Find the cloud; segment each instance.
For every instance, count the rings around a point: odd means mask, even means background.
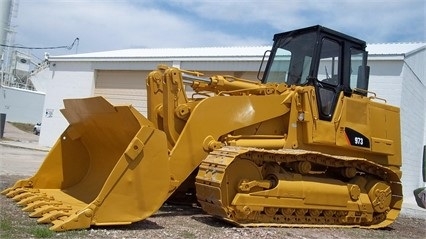
[[[404,1],[392,0],[323,0],[319,1],[313,0],[291,1],[270,0],[258,1],[253,0],[243,1],[230,1],[222,0],[210,1],[188,0],[171,0],[173,6],[185,9],[201,18],[205,18],[213,21],[238,22],[242,24],[260,24],[270,27],[277,32],[319,24],[362,38],[369,42],[410,41],[425,41],[425,15],[426,9],[424,0],[408,0]]]
[[[408,41],[425,41],[425,4],[423,0],[390,1],[378,0],[360,0],[356,1],[342,0],[324,0],[320,1],[310,0],[294,1],[268,0],[249,0],[245,1],[229,0],[140,0],[104,0],[20,0],[18,18],[13,20],[17,25],[15,43],[27,46],[53,46],[70,44],[78,36],[80,40],[78,48],[79,53],[129,48],[159,48],[178,47],[271,45],[273,34],[297,28],[320,24],[365,40],[370,43],[375,42]],[[52,55],[75,53],[64,50],[52,52]]]
[[[211,30],[194,22],[187,21],[178,15],[160,8],[154,8],[151,4],[144,5],[139,3],[138,8],[126,1],[44,1],[39,2],[27,1],[21,2],[19,14],[16,40],[22,45],[33,46],[42,46],[63,45],[71,42],[76,37],[80,38],[79,52],[101,51],[126,48],[147,47],[184,47],[252,44],[258,44],[262,42],[254,37],[242,37],[215,30]]]

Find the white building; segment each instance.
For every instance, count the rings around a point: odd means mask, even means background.
[[[272,47],[262,47],[202,48],[160,49],[134,49],[49,57],[50,67],[39,73],[38,78],[47,80],[48,84],[44,83],[46,95],[42,123],[43,127],[39,143],[44,146],[52,146],[68,124],[59,111],[63,106],[63,99],[95,96],[102,95],[113,104],[131,104],[146,116],[146,93],[145,78],[150,71],[156,68],[158,64],[165,64],[183,69],[201,71],[207,75],[220,74],[226,74],[248,79],[255,79],[264,52]],[[374,44],[368,45],[369,57],[369,64],[371,68],[369,89],[376,93],[378,97],[386,99],[387,103],[401,108],[401,117],[403,172],[404,195],[411,196],[414,189],[424,185],[421,174],[423,151],[426,144],[426,43]]]
[[[32,91],[8,86],[0,85],[0,114],[6,114],[6,121],[13,122],[25,123],[34,124],[41,122],[42,118],[43,105],[45,98],[45,93],[37,91]]]

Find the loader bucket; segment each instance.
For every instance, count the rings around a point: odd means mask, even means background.
[[[51,230],[61,231],[84,228],[88,228],[92,225],[110,225],[127,224],[147,218],[159,209],[167,197],[170,185],[170,178],[167,143],[165,134],[153,127],[152,123],[145,118],[131,106],[113,106],[100,96],[92,98],[64,100],[65,109],[61,111],[70,124],[50,151],[36,174],[30,178],[17,181],[14,186],[1,192],[15,200],[29,212],[31,217],[38,217],[38,223],[52,223]]]

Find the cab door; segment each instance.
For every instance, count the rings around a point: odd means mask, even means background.
[[[319,143],[332,144],[334,145],[336,141],[336,129],[335,125],[332,121],[334,114],[335,116],[339,97],[342,92],[342,66],[343,62],[342,58],[343,48],[342,43],[331,38],[323,37],[321,40],[321,46],[320,48],[318,65],[314,85],[315,87],[319,118],[317,121],[313,131],[313,141]]]
[[[337,41],[333,40],[329,38],[323,38],[322,40],[321,51],[319,55],[319,61],[317,74],[316,79],[316,93],[319,97],[317,99],[320,120],[330,121],[332,118],[335,111],[338,94],[340,93],[342,84],[342,72],[341,68],[342,62],[342,48],[341,44]]]

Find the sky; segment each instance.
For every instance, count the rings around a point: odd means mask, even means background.
[[[426,42],[426,7],[425,0],[270,0],[69,0],[19,0],[18,10],[11,22],[15,31],[14,44],[26,47],[45,47],[70,46],[75,39],[80,38],[72,49],[31,50],[31,54],[41,59],[45,51],[52,55],[62,55],[136,48],[224,47],[235,46],[270,46],[275,33],[283,32],[319,24],[361,39],[369,43],[410,42]]]

